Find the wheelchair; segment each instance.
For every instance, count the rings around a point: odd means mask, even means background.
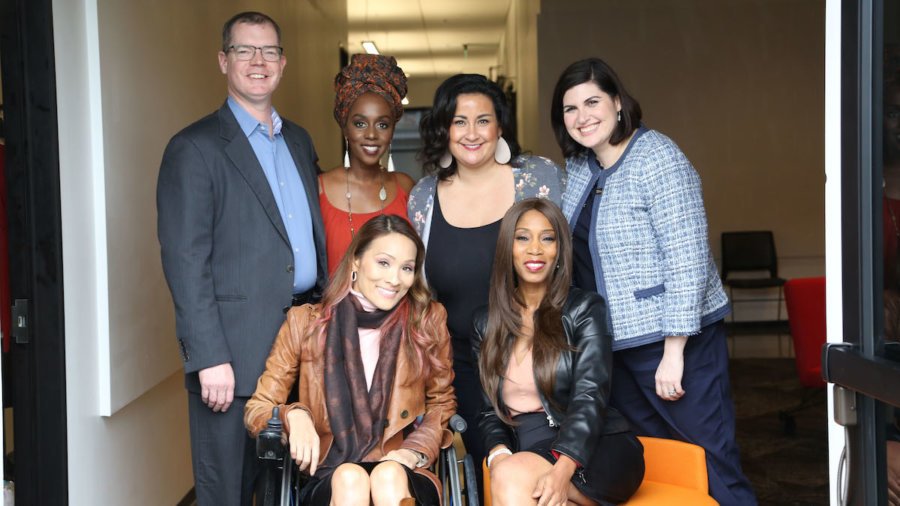
[[[256,496],[256,504],[262,506],[299,506],[299,493],[308,478],[299,471],[290,456],[289,450],[283,437],[283,427],[279,415],[279,408],[275,407],[266,427],[259,433],[256,443],[257,456],[260,461],[260,475],[257,481]],[[455,448],[452,444],[440,451],[434,470],[442,484],[443,497],[442,506],[479,506],[475,468],[471,454],[459,459]],[[449,427],[453,432],[461,434],[466,430],[466,421],[458,415],[454,415],[449,422]]]

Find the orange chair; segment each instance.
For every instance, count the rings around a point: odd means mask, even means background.
[[[643,481],[637,492],[625,504],[632,506],[656,505],[679,506],[694,505],[698,506],[719,504],[708,493],[708,481],[705,451],[697,445],[675,440],[649,437],[638,437],[644,447],[645,473]]]
[[[648,437],[638,437],[644,447],[645,473],[643,481],[637,492],[625,504],[629,506],[702,506],[719,504],[708,493],[708,482],[705,452],[701,447],[680,441]],[[483,463],[484,485],[485,489],[484,500],[485,506],[491,506],[490,487],[490,474],[485,461]]]

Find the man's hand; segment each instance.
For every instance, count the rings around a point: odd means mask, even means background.
[[[320,454],[319,438],[312,420],[308,412],[302,409],[295,409],[288,412],[287,418],[289,430],[289,443],[291,456],[301,472],[308,468],[311,476],[315,474],[319,461]]]
[[[230,363],[226,363],[200,370],[198,375],[201,386],[201,397],[204,404],[205,404],[215,412],[226,412],[231,405],[234,397],[235,380],[232,367]]]

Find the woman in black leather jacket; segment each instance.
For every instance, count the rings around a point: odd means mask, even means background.
[[[506,214],[501,223],[493,269],[488,307],[476,313],[474,347],[484,391],[484,406],[478,421],[488,454],[493,504],[554,506],[570,502],[581,505],[617,503],[627,500],[639,487],[644,473],[643,448],[622,416],[608,405],[612,360],[611,342],[605,302],[598,294],[571,288],[571,239],[565,219],[558,207],[544,200],[528,199],[515,204]]]

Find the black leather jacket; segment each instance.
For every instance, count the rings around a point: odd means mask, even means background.
[[[572,287],[562,311],[564,332],[572,351],[562,353],[558,362],[553,394],[554,401],[562,410],[554,408],[539,390],[540,399],[550,424],[560,428],[552,448],[582,464],[589,462],[600,436],[629,431],[629,425],[623,416],[608,405],[611,384],[612,360],[611,337],[607,324],[607,308],[604,299],[594,292],[583,291]],[[483,394],[483,407],[478,419],[486,450],[502,443],[515,451],[514,433],[497,415],[487,396]],[[487,307],[475,312],[473,351],[479,357],[487,322]],[[502,379],[499,387],[502,394]]]

